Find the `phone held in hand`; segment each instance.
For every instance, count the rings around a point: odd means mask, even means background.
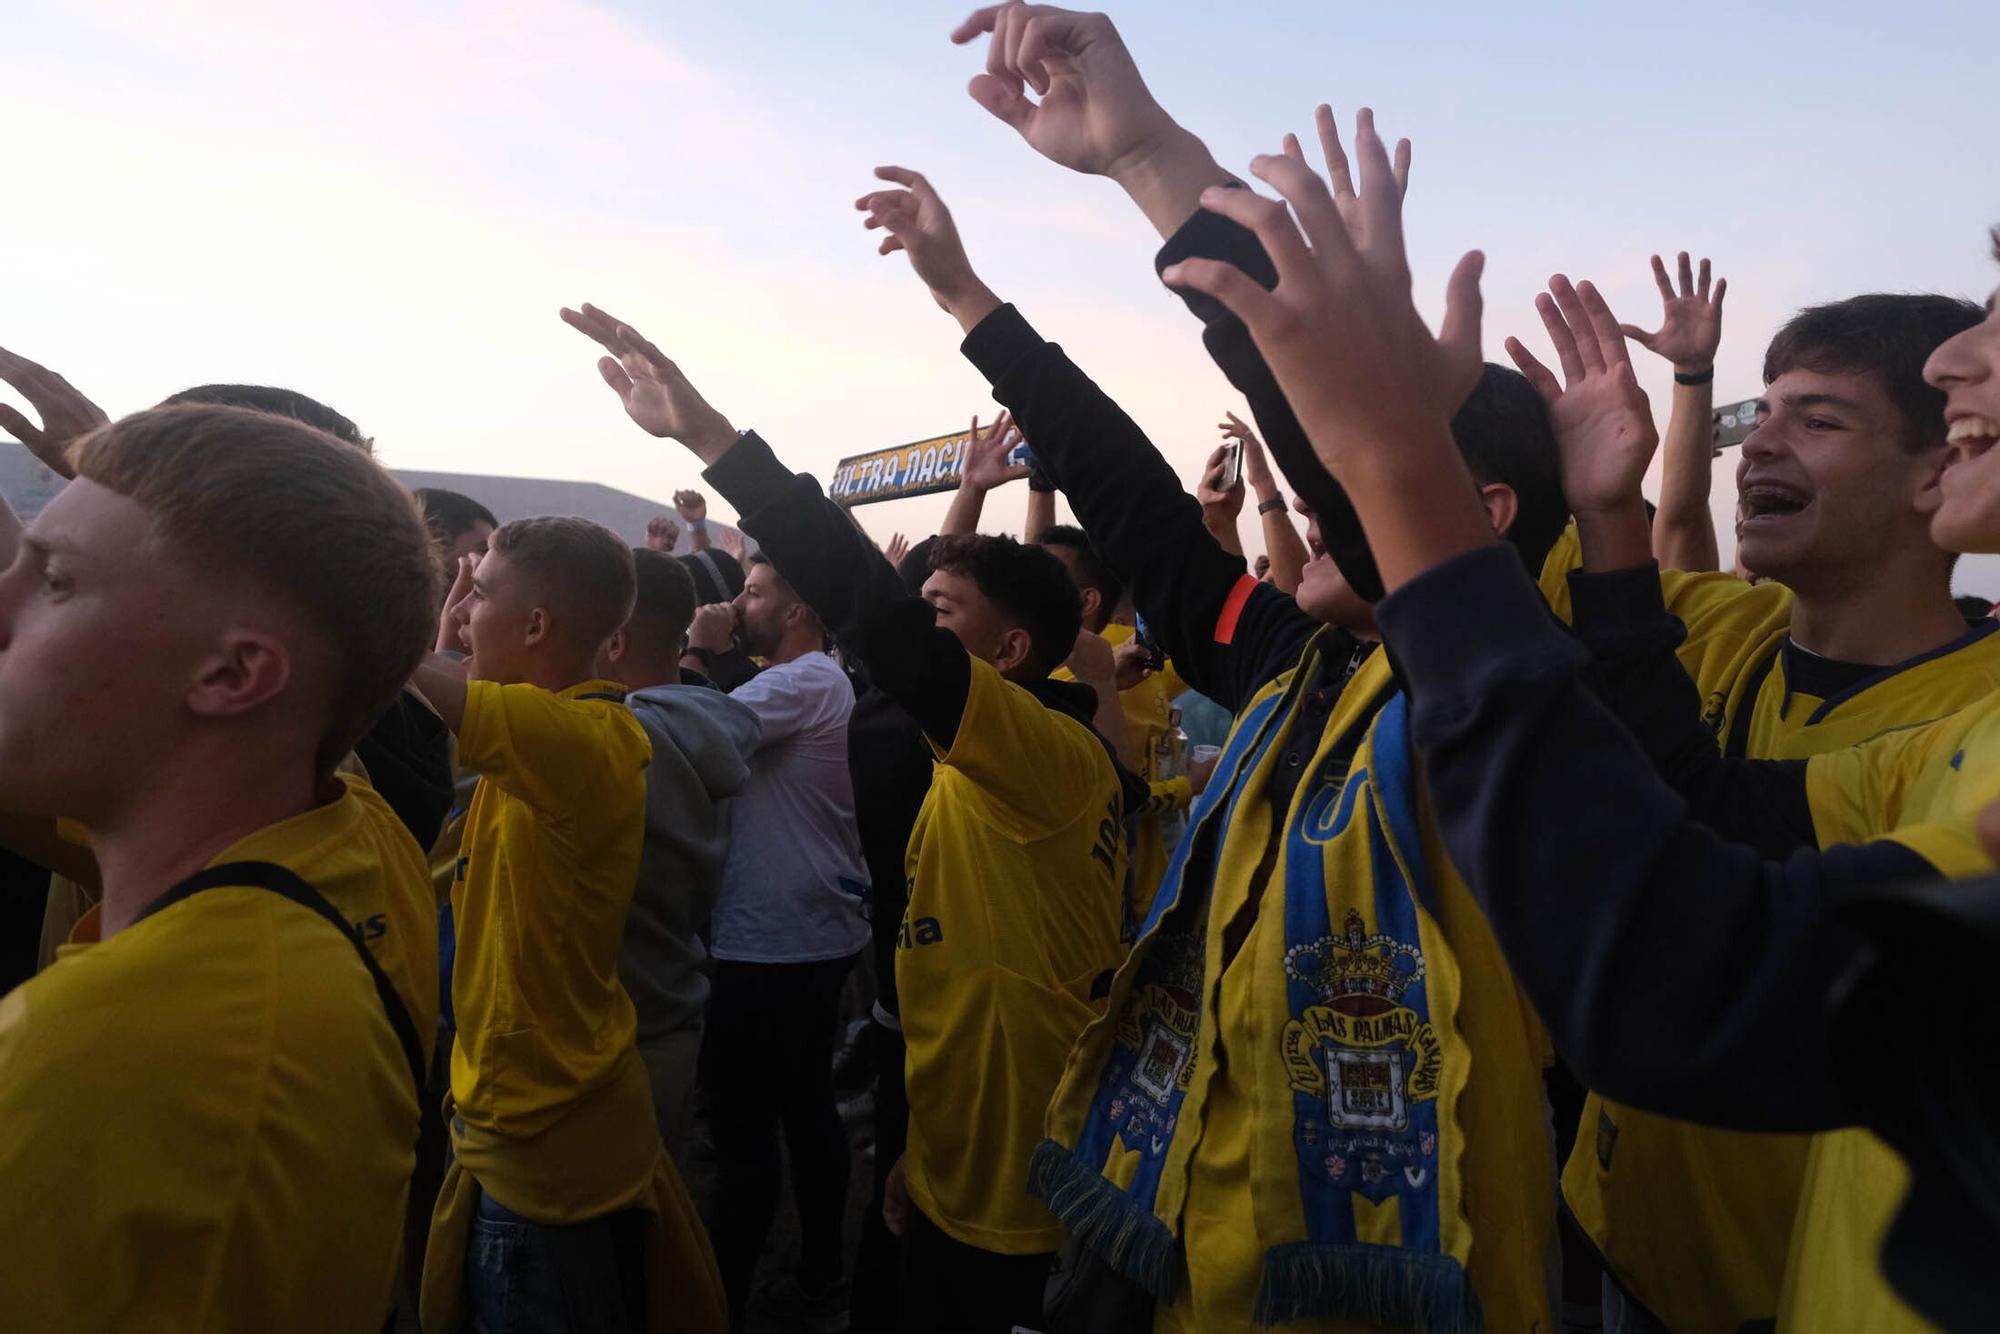
[[[1233,490],[1241,484],[1242,478],[1243,443],[1239,440],[1229,441],[1224,447],[1225,451],[1219,474],[1218,489],[1224,491]]]
[[[1143,617],[1135,614],[1134,621],[1134,640],[1146,653],[1148,670],[1156,673],[1165,669],[1166,657],[1164,650],[1152,634]]]

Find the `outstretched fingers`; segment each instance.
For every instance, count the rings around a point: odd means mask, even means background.
[[[1480,284],[1485,258],[1482,251],[1472,250],[1462,257],[1447,281],[1445,310],[1437,338],[1438,344],[1453,360],[1453,364],[1470,370],[1475,377],[1484,360],[1481,353],[1482,337],[1483,300]]]
[[[1553,297],[1545,292],[1536,294],[1535,306],[1553,347],[1566,384],[1572,386],[1584,378],[1585,368],[1575,337],[1568,322]]]
[[[1562,394],[1562,387],[1553,372],[1537,359],[1519,339],[1511,336],[1505,340],[1504,347],[1512,361],[1546,403],[1552,404]]]
[[[1575,288],[1565,275],[1557,274],[1550,279],[1549,289],[1568,329],[1584,370],[1588,373],[1601,372],[1605,367],[1605,360],[1594,334],[1589,315]]]
[[[1607,368],[1615,369],[1630,362],[1622,329],[1599,290],[1586,279],[1576,290],[1587,316],[1600,355]]]
[[[1288,154],[1261,155],[1251,161],[1252,174],[1270,184],[1290,205],[1313,248],[1323,258],[1341,259],[1353,254],[1353,245],[1326,184],[1302,159]]]
[[[1677,298],[1674,287],[1661,256],[1656,254],[1651,257],[1651,266],[1657,288],[1664,302],[1671,302]]]

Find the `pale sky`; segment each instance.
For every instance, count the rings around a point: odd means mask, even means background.
[[[1196,326],[1151,275],[1155,236],[1115,187],[1044,162],[963,93],[984,52],[946,40],[970,4],[868,1],[731,5],[541,1],[272,3],[267,0],[10,0],[0,63],[0,119],[9,126],[0,343],[62,371],[116,416],[204,380],[288,383],[353,416],[391,466],[591,479],[656,498],[699,481],[690,456],[631,427],[557,308],[590,299],[634,324],[670,353],[720,409],[824,481],[839,456],[952,431],[993,407],[958,338],[899,257],[879,260],[851,205],[882,161],[927,171],[953,208],[979,271],[1127,407],[1190,483],[1236,397],[1202,351]],[[1309,131],[1313,104],[1374,105],[1384,132],[1416,141],[1408,224],[1420,303],[1435,315],[1449,264],[1472,245],[1486,249],[1486,353],[1511,332],[1546,347],[1530,301],[1551,271],[1596,279],[1623,319],[1657,322],[1647,255],[1689,248],[1730,279],[1717,400],[1751,396],[1767,336],[1797,306],[1871,290],[1938,290],[1983,299],[1996,281],[1983,234],[2000,216],[1989,97],[2000,18],[1987,0],[1642,6],[1298,3],[1222,6],[1155,1],[1111,10],[1160,101],[1235,170],[1290,129]],[[942,497],[861,507],[870,531],[929,533],[945,507]],[[987,529],[1017,528],[1025,497],[1019,486],[991,498]],[[1960,584],[2000,595],[2000,561],[1966,561]],[[1664,426],[1668,368],[1635,353]],[[1733,453],[1715,488],[1726,551]]]

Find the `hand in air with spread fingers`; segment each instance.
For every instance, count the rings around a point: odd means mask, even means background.
[[[1664,305],[1661,328],[1651,333],[1631,323],[1619,325],[1621,334],[1674,364],[1677,373],[1698,374],[1712,369],[1721,338],[1722,310],[1728,280],[1716,279],[1711,286],[1711,262],[1706,256],[1700,260],[1697,280],[1688,251],[1681,251],[1677,257],[1678,291],[1660,255],[1651,256],[1651,268]]]
[[[1352,492],[1390,587],[1449,555],[1494,540],[1493,530],[1450,435],[1450,420],[1481,377],[1479,278],[1484,258],[1477,250],[1462,257],[1448,281],[1445,316],[1435,336],[1413,306],[1401,215],[1409,161],[1406,147],[1391,156],[1366,108],[1357,117],[1355,151],[1359,172],[1350,171],[1329,107],[1321,106],[1315,117],[1332,187],[1307,165],[1296,137],[1286,136],[1283,153],[1253,159],[1251,173],[1281,193],[1284,203],[1238,189],[1213,187],[1203,192],[1202,205],[1254,231],[1279,275],[1269,291],[1231,264],[1205,259],[1185,260],[1164,271],[1165,282],[1210,294],[1243,321],[1289,400],[1321,463]]]
[[[626,324],[587,302],[578,309],[563,308],[561,319],[597,343],[608,353],[596,363],[601,376],[619,397],[631,419],[650,434],[679,441],[705,463],[714,463],[734,442],[738,434],[725,417],[710,406],[673,361]]]
[[[1022,441],[1010,412],[1004,410],[987,427],[981,428],[978,417],[973,417],[966,447],[965,461],[961,474],[960,486],[987,493],[1007,483],[1026,478],[1032,470],[1029,464],[1009,462],[1010,454]]]
[[[1536,295],[1536,307],[1553,346],[1563,377],[1561,381],[1516,338],[1506,339],[1506,352],[1544,400],[1558,445],[1564,492],[1573,513],[1580,518],[1636,507],[1643,520],[1641,481],[1660,443],[1647,396],[1635,378],[1624,333],[1601,293],[1589,280],[1576,285],[1559,273],[1550,279],[1548,292]]]
[[[26,446],[43,465],[65,478],[75,476],[66,456],[68,448],[75,440],[109,421],[108,415],[60,375],[34,362],[0,347],[0,380],[17,390],[42,421],[39,428],[14,406],[0,404],[0,427]]]

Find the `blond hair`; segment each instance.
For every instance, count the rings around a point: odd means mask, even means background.
[[[542,516],[510,521],[495,530],[489,540],[489,551],[506,556],[510,564],[541,587],[555,610],[558,631],[578,649],[595,650],[628,620],[637,594],[633,550],[613,531],[588,519],[570,516]]]
[[[294,420],[244,408],[191,404],[141,411],[84,436],[69,451],[77,475],[126,496],[147,510],[174,555],[223,576],[246,576],[292,604],[318,629],[329,666],[325,734],[315,757],[319,773],[330,773],[401,690],[434,632],[441,574],[420,509],[412,495],[368,456],[333,436]]]

